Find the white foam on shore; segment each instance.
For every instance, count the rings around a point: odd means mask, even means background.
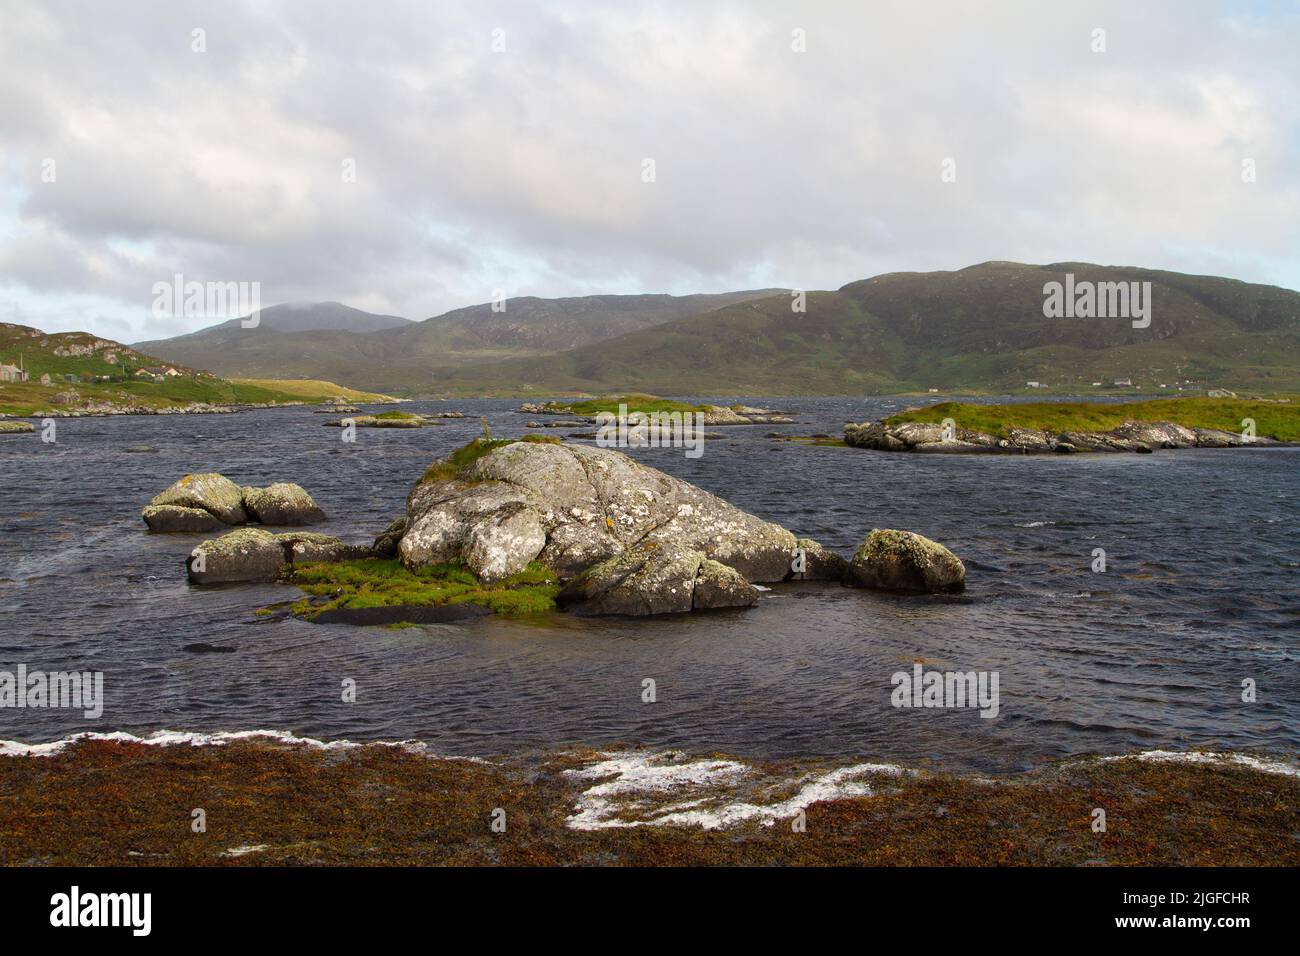
[[[876,775],[898,776],[909,771],[891,764],[865,763],[841,768],[815,776],[806,774],[791,781],[768,781],[768,786],[798,784],[799,790],[789,798],[769,804],[734,798],[740,785],[755,782],[755,770],[734,760],[692,760],[680,752],[652,753],[630,751],[603,755],[603,759],[588,767],[566,771],[567,776],[587,780],[614,777],[584,790],[565,824],[572,829],[591,830],[645,826],[697,826],[705,830],[724,829],[746,821],[756,821],[765,827],[794,816],[817,801],[874,795],[871,785],[861,778]],[[669,804],[656,807],[652,798],[661,793],[680,797]]]
[[[257,740],[329,751],[341,751],[367,747],[395,747],[411,753],[448,759],[484,763],[480,758],[434,754],[424,742],[416,740],[357,742],[344,739],[329,741],[299,736],[285,731],[259,730],[208,733],[161,730],[144,737],[124,732],[82,732],[49,743],[29,744],[18,741],[0,740],[0,757],[14,757],[19,756],[46,757],[56,755],[75,743],[83,741],[106,741],[154,746],[222,746],[235,742]]]
[[[1182,763],[1227,766],[1242,766],[1266,773],[1289,776],[1300,776],[1300,765],[1282,760],[1257,757],[1253,755],[1225,752],[1177,751],[1153,750],[1140,753],[1102,757],[1101,762],[1112,762],[1124,760],[1134,760],[1151,763]]]
[[[258,844],[256,845],[243,845],[230,848],[220,854],[220,856],[230,858],[236,858],[270,849],[270,844]]]

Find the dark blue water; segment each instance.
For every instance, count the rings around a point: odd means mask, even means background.
[[[914,529],[947,544],[968,563],[968,591],[957,597],[899,597],[822,585],[780,585],[752,610],[648,620],[581,620],[559,614],[541,624],[498,619],[398,630],[259,620],[253,610],[298,593],[282,585],[197,589],[186,584],[183,557],[205,535],[148,536],[138,514],[151,497],[187,472],[217,470],[243,485],[293,480],[307,487],[331,518],[320,530],[365,541],[402,511],[405,495],[428,462],[480,432],[478,414],[487,414],[496,437],[524,433],[516,401],[413,402],[411,410],[459,409],[474,417],[423,430],[360,430],[351,446],[306,407],[204,416],[60,420],[56,445],[32,436],[0,436],[0,668],[104,671],[105,714],[90,722],[78,711],[0,709],[0,740],[49,741],[80,731],[277,729],[322,738],[426,740],[442,752],[488,755],[538,747],[631,743],[760,757],[853,756],[935,767],[1007,771],[1066,754],[1206,746],[1284,754],[1296,751],[1300,721],[1300,449],[1209,450],[1064,457],[922,456],[776,443],[764,437],[777,426],[726,428],[697,461],[671,449],[633,451],[634,456],[848,555],[873,527]],[[987,721],[972,710],[903,710],[890,707],[890,675],[919,659],[937,669],[998,671],[1001,716]],[[800,411],[793,433],[840,432],[843,421],[875,419],[903,405],[900,399],[749,399]],[[183,646],[200,642],[236,649],[231,653],[193,653]],[[1243,704],[1240,684],[1249,677],[1258,685],[1258,701]],[[359,686],[356,703],[343,703],[340,684],[349,677]],[[1092,573],[1092,551],[1106,549],[1108,572]],[[656,680],[657,703],[641,702],[643,679]],[[141,443],[158,447],[157,455],[125,452]]]

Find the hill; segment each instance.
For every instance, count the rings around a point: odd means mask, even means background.
[[[0,414],[25,415],[54,408],[69,410],[94,406],[154,409],[183,406],[193,403],[244,404],[329,401],[337,396],[354,401],[387,401],[387,396],[356,392],[329,382],[227,381],[208,372],[166,361],[127,345],[82,332],[48,333],[26,326],[0,323],[0,365],[21,367],[27,376],[25,381],[0,381]]]
[[[426,393],[434,387],[436,371],[501,359],[540,357],[771,294],[773,289],[711,295],[604,295],[551,299],[524,297],[506,299],[504,311],[494,311],[490,303],[459,309],[426,320],[368,332],[325,328],[304,332],[288,328],[283,321],[267,319],[283,305],[263,310],[259,327],[244,330],[237,319],[197,333],[139,344],[156,355],[232,378],[324,378],[362,388]]]
[[[789,293],[759,298],[532,361],[502,361],[459,369],[440,378],[439,389],[450,394],[501,390],[538,394],[636,389],[663,394],[877,394],[915,391],[1026,392],[1028,382],[1039,382],[1050,391],[1073,394],[1122,389],[1115,380],[1131,380],[1133,389],[1152,391],[1222,387],[1282,391],[1300,389],[1300,292],[1222,278],[1080,263],[1037,265],[993,261],[953,272],[895,273],[850,283],[835,291],[808,293],[805,313],[793,312]],[[1152,321],[1148,329],[1134,328],[1129,318],[1045,318],[1043,284],[1064,279],[1069,272],[1080,282],[1151,282]]]

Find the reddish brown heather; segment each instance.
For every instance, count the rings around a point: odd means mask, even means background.
[[[794,833],[786,822],[765,828],[755,823],[717,832],[674,826],[579,832],[565,826],[566,817],[584,785],[561,771],[588,763],[593,754],[544,755],[489,764],[433,758],[383,746],[333,752],[261,742],[202,747],[160,747],[84,740],[53,757],[0,757],[0,863],[7,865],[284,865],[345,864],[444,865],[732,865],[1300,865],[1300,780],[1238,767],[1118,761],[1065,763],[1017,778],[989,782],[934,773],[904,778],[877,796],[819,803],[807,808],[806,833]],[[1108,832],[1091,831],[1092,808],[1106,808]],[[506,833],[491,832],[491,814],[497,806],[506,810]],[[191,811],[206,811],[207,833],[191,832]],[[221,855],[233,847],[265,845],[269,848],[235,858]],[[810,764],[774,768],[796,774]]]

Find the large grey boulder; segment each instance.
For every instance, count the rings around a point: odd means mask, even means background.
[[[175,505],[150,505],[143,510],[142,517],[151,533],[161,533],[203,532],[214,530],[224,526],[220,520],[206,510]]]
[[[948,548],[921,535],[911,532],[887,529],[874,529],[855,553],[845,580],[850,585],[887,590],[930,593],[960,591],[964,589],[965,566]]]
[[[243,503],[243,492],[239,485],[217,473],[188,474],[150,501],[151,506],[172,505],[206,511],[226,525],[238,525],[247,522],[247,515]]]
[[[557,597],[557,603],[583,614],[643,616],[752,605],[758,600],[758,591],[735,570],[710,559],[698,551],[651,542],[636,546],[589,568],[569,583]]]
[[[250,518],[264,525],[298,526],[316,523],[325,520],[325,515],[307,491],[297,484],[278,482],[264,488],[248,487],[242,489],[244,506]]]
[[[563,444],[515,442],[490,450],[452,477],[421,482],[408,497],[408,522],[398,546],[399,557],[410,567],[460,559],[476,574],[490,580],[520,571],[531,560],[540,560],[566,581],[597,563],[638,545],[653,544],[666,548],[696,552],[734,569],[750,582],[782,581],[788,574],[798,540],[790,531],[746,513],[702,489],[641,464],[616,450]]]

